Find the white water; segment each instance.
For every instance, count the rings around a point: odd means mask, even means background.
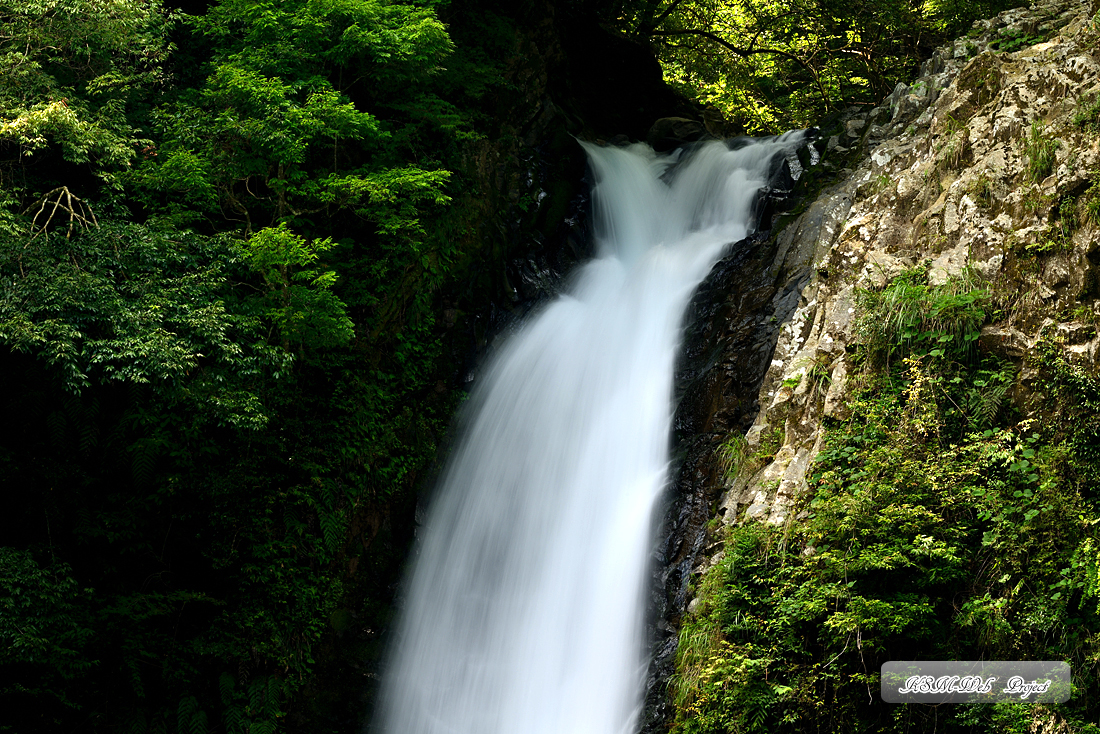
[[[378,720],[385,734],[631,734],[637,727],[647,666],[644,617],[654,509],[668,478],[673,375],[682,315],[693,291],[729,244],[747,235],[750,204],[771,157],[790,149],[796,138],[788,137],[730,151],[719,142],[703,146],[679,166],[639,144],[626,149],[585,146],[598,183],[593,192],[598,258],[581,268],[570,290],[531,319],[493,361],[467,406],[465,433],[451,459],[429,517],[397,639],[397,651],[385,676]]]

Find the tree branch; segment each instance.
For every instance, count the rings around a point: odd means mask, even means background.
[[[71,193],[67,186],[61,186],[48,192],[24,211],[24,215],[29,214],[31,210],[38,206],[38,210],[34,215],[31,225],[32,229],[38,226],[39,217],[44,213],[49,204],[53,205],[40,229],[31,239],[32,241],[45,232],[59,209],[69,214],[68,227],[66,238],[70,238],[75,224],[87,229],[93,226],[99,227],[97,219],[89,206],[81,199]],[[50,200],[55,194],[57,199]]]
[[[802,59],[795,55],[782,50],[763,47],[746,49],[736,46],[717,35],[709,31],[694,29],[683,29],[670,31],[652,30],[649,35],[658,36],[667,36],[690,35],[706,38],[733,53],[743,58],[761,54],[771,54],[791,60],[810,73],[820,92],[827,110],[830,106],[828,97],[816,71]]]
[[[643,34],[649,35],[653,35],[656,28],[678,7],[682,0],[675,0],[655,19],[641,28]]]

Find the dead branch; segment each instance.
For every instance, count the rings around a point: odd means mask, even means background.
[[[47,193],[23,212],[24,216],[37,206],[38,210],[34,215],[32,222],[32,230],[38,226],[39,219],[49,207],[49,212],[45,221],[31,239],[32,241],[47,230],[59,210],[68,214],[68,226],[66,234],[67,239],[71,236],[75,224],[87,230],[93,226],[99,228],[98,222],[91,208],[80,198],[72,194],[66,186],[61,186]]]

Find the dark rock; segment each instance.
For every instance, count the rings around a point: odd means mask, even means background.
[[[689,119],[677,117],[666,117],[657,120],[650,129],[646,137],[647,142],[656,152],[666,152],[686,144],[708,139],[716,139],[708,131],[703,123]]]
[[[786,249],[765,229],[731,246],[730,253],[716,264],[694,295],[684,319],[684,337],[675,380],[674,473],[658,535],[649,612],[651,623],[651,662],[647,682],[642,734],[666,732],[672,712],[666,685],[674,670],[679,626],[689,602],[688,589],[692,573],[705,552],[707,523],[724,487],[716,449],[730,432],[747,430],[759,409],[757,398],[779,337],[779,328],[797,305],[801,290],[810,277],[808,268],[792,274],[775,265],[785,259]],[[768,227],[784,208],[790,206],[795,184],[789,161],[779,159],[756,203],[759,221]],[[812,134],[806,137],[806,149],[814,138]]]
[[[570,14],[566,11],[557,16],[555,25],[560,35],[562,52],[558,63],[549,68],[551,96],[573,122],[570,132],[588,139],[622,134],[633,140],[643,140],[653,120],[670,116],[695,116],[700,114],[698,106],[684,99],[664,82],[661,66],[650,48],[604,27],[595,18]]]

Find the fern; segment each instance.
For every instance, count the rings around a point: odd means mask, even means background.
[[[1011,364],[1007,364],[996,370],[980,370],[971,388],[965,394],[965,407],[971,428],[975,430],[982,430],[993,426],[1004,402],[1005,397],[1014,381],[1015,371]]]
[[[221,698],[223,704],[228,706],[232,704],[235,698],[235,683],[233,678],[228,672],[223,672],[219,678],[219,690]]]
[[[1079,568],[1081,573],[1082,599],[1092,599],[1096,600],[1098,614],[1100,614],[1100,544],[1093,538],[1087,538],[1078,549],[1073,560],[1073,566]]]
[[[50,438],[54,445],[58,447],[63,447],[66,433],[67,420],[62,412],[58,411],[53,411],[46,417],[46,423]]]
[[[243,708],[238,705],[230,705],[225,708],[224,717],[227,734],[245,734],[248,730],[248,728]]]
[[[132,458],[131,463],[131,470],[133,479],[136,485],[141,486],[148,485],[153,478],[157,459],[160,452],[160,445],[155,439],[143,438],[133,444],[130,449]]]
[[[192,722],[199,711],[200,711],[198,701],[194,696],[186,696],[180,699],[177,712],[177,730],[182,733],[192,731]]]
[[[145,714],[142,710],[138,709],[130,713],[123,726],[123,730],[128,734],[146,734],[150,729]]]
[[[98,432],[96,427],[92,422],[85,421],[80,425],[79,434],[79,450],[82,454],[86,455],[90,454],[98,442],[97,440]]]
[[[970,417],[970,421],[974,429],[981,430],[992,426],[1001,406],[1004,397],[1009,385],[991,385],[983,388],[972,388],[967,394],[967,411]]]
[[[769,711],[775,699],[775,692],[765,683],[757,683],[752,690],[746,692],[744,704],[745,708],[745,717],[748,732],[761,732],[766,731]]]
[[[280,680],[274,676],[270,676],[267,680],[267,692],[264,712],[265,716],[268,720],[275,721],[280,713],[279,709],[281,689],[282,688]]]
[[[323,534],[326,548],[330,553],[335,553],[339,546],[341,540],[343,527],[342,517],[342,513],[338,511],[324,512],[319,513],[319,519]]]
[[[209,730],[207,714],[199,708],[194,714],[191,719],[188,730],[189,734],[207,734]]]
[[[239,701],[239,696],[237,691],[234,677],[229,672],[223,672],[219,678],[219,690],[222,702],[224,706],[223,717],[226,734],[247,734],[250,728],[244,708]]]
[[[249,706],[250,710],[254,715],[264,710],[266,702],[268,691],[265,677],[261,677],[252,681],[249,687]]]

